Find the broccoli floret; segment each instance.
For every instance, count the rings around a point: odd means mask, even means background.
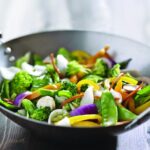
[[[21,93],[27,91],[30,86],[31,86],[32,82],[32,77],[25,71],[21,71],[17,73],[13,79],[10,84],[11,90],[11,95],[13,95]]]
[[[67,90],[71,92],[73,96],[74,95],[77,93],[77,88],[76,84],[68,81],[64,81],[62,84],[60,91],[61,90]]]
[[[106,63],[101,59],[97,59],[93,69],[93,74],[98,75],[102,77],[105,77],[107,75],[108,67]]]
[[[35,110],[34,111],[32,115],[31,116],[32,119],[35,119],[41,121],[47,120],[51,111],[49,107],[42,107],[44,108],[39,108]]]
[[[69,76],[74,75],[78,73],[82,74],[83,76],[89,73],[90,73],[90,69],[86,68],[82,65],[80,64],[76,61],[72,61],[68,63],[66,71],[66,75]]]
[[[121,70],[120,72],[120,66],[121,65],[117,64],[113,66],[114,67],[110,69],[109,74],[111,77],[116,77],[120,74]]]
[[[28,63],[30,59],[31,55],[31,53],[30,52],[26,53],[23,57],[20,57],[20,58],[16,60],[15,65],[16,67],[21,68],[22,63],[27,62]]]

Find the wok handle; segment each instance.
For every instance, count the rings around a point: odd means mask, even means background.
[[[141,122],[142,124],[144,120],[145,121],[149,119],[150,119],[150,108],[149,108],[142,113],[134,120],[126,126],[125,125],[125,129],[129,129],[136,126],[141,124]]]

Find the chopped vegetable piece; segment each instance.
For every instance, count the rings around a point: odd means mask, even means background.
[[[118,119],[118,114],[117,107],[115,103],[115,101],[111,93],[110,92],[106,92],[102,94],[101,101],[101,106],[100,104],[101,109],[100,107],[102,118],[102,125],[105,126],[115,125],[117,123]]]
[[[91,114],[89,115],[82,115],[71,117],[69,118],[70,122],[71,126],[72,125],[79,122],[87,120],[97,120],[98,123],[102,122],[101,121],[101,116],[96,114]]]
[[[7,109],[14,110],[20,109],[14,105],[8,103],[0,99],[0,105],[1,105],[7,108]]]
[[[100,86],[96,84],[96,83],[92,81],[87,79],[82,79],[84,80],[80,80],[77,84],[78,91],[80,91],[81,86],[87,84],[93,86],[94,90],[99,90],[100,88]]]
[[[100,124],[90,121],[82,121],[77,123],[76,123],[71,126],[75,127],[100,127]]]
[[[135,109],[135,113],[138,114],[139,114],[146,110],[146,109],[150,108],[150,101],[147,102],[140,106]]]
[[[86,104],[88,105],[84,105],[79,107],[75,109],[70,112],[70,116],[86,115],[87,114],[97,114],[98,113],[97,108],[95,104]]]
[[[118,104],[118,119],[121,121],[129,121],[134,120],[137,116],[133,113],[124,107],[120,104]]]

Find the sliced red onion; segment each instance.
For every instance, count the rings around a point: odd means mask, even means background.
[[[22,93],[17,96],[13,102],[13,104],[19,107],[20,107],[22,100],[27,96],[31,94],[31,92],[27,91],[23,93]]]
[[[95,104],[86,104],[88,105],[84,105],[79,107],[75,109],[70,112],[70,116],[86,115],[87,114],[97,114],[98,113],[97,108]]]

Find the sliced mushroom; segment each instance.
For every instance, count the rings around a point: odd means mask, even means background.
[[[54,97],[47,96],[43,96],[45,97],[40,98],[37,103],[37,105],[36,103],[37,108],[46,107],[50,107],[52,111],[54,108],[55,110],[55,102],[53,98]]]

